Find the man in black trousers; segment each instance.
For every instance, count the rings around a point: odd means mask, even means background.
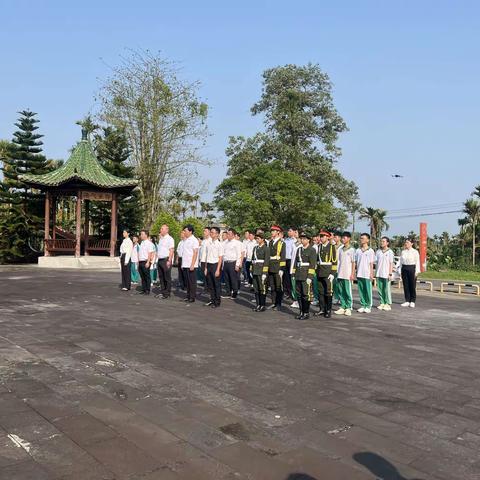
[[[148,233],[146,230],[142,230],[140,234],[141,243],[140,243],[138,255],[139,259],[139,272],[141,277],[142,287],[140,294],[149,295],[151,288],[151,284],[150,267],[154,259],[155,255],[155,247],[153,243],[148,239]]]
[[[186,283],[187,295],[184,301],[192,303],[195,302],[197,281],[197,276],[196,276],[198,264],[199,241],[194,235],[194,228],[190,223],[183,228],[184,239],[182,257],[182,271],[184,280]]]

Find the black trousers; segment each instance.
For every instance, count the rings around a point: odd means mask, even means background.
[[[282,279],[279,273],[275,273],[269,272],[268,275],[268,279],[271,290],[272,299],[272,303],[276,306],[281,306],[283,297],[283,290]]]
[[[235,271],[236,261],[229,262],[225,261],[224,264],[224,269],[226,288],[227,294],[237,295],[239,288],[239,283],[240,279],[239,272]]]
[[[218,277],[214,276],[217,270],[218,263],[206,263],[206,268],[207,272],[206,279],[206,283],[210,293],[210,301],[214,303],[215,305],[219,306],[221,302],[221,271]]]
[[[284,271],[283,280],[283,287],[284,293],[286,297],[291,297],[292,295],[292,280],[290,271],[291,265],[291,261],[290,259],[286,259],[286,266]]]
[[[305,313],[308,314],[310,309],[310,304],[313,298],[313,287],[312,283],[309,283],[305,280],[296,280],[296,292],[297,300],[299,304],[301,313]]]
[[[187,299],[191,300],[195,300],[196,296],[197,282],[197,271],[196,267],[192,272],[189,268],[182,268],[183,276],[185,282],[187,294]]]
[[[325,312],[331,310],[333,290],[333,282],[329,281],[327,277],[323,277],[317,276],[318,284],[318,291],[319,299],[318,297],[319,302],[320,312]]]
[[[251,271],[251,269],[252,261],[246,260],[245,261],[245,281],[247,281],[251,286],[253,282]]]
[[[148,293],[150,293],[151,287],[151,282],[150,269],[146,267],[146,261],[139,261],[139,271],[141,279],[142,287],[142,291]]]
[[[158,277],[160,285],[161,293],[165,296],[170,296],[171,292],[171,266],[169,267],[167,266],[168,258],[163,258],[158,260]]]
[[[121,265],[122,284],[122,288],[127,288],[129,291],[131,287],[131,259],[125,266],[125,258],[126,254],[122,254],[120,259]]]
[[[401,274],[403,285],[405,300],[407,302],[416,302],[416,280],[415,273],[416,269],[415,265],[402,265],[401,270]]]
[[[262,275],[252,275],[253,283],[253,287],[255,291],[256,302],[257,306],[266,306],[266,295],[267,289],[266,280],[265,283],[262,279]]]
[[[183,274],[182,262],[182,258],[180,257],[177,258],[178,277],[178,281],[180,288],[180,289],[185,290],[186,285],[186,281]]]

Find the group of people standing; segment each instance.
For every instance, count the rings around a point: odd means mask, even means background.
[[[396,266],[393,252],[390,248],[388,237],[383,237],[376,253],[370,246],[370,236],[367,232],[360,235],[360,247],[356,249],[351,245],[351,234],[347,232],[329,232],[325,230],[315,233],[289,228],[285,235],[281,226],[273,225],[270,229],[270,237],[267,241],[264,229],[245,230],[243,242],[235,230],[230,228],[222,232],[217,226],[203,229],[203,239],[196,238],[193,225],[185,225],[181,233],[181,239],[176,247],[167,225],[162,225],[157,242],[153,242],[147,231],[141,230],[139,240],[136,236],[131,239],[128,230],[123,232],[123,241],[120,248],[122,273],[122,290],[131,290],[132,276],[139,275],[141,282],[139,294],[150,295],[152,282],[152,270],[156,271],[160,288],[157,298],[169,299],[172,289],[172,267],[177,264],[179,286],[186,291],[185,302],[192,303],[196,301],[197,282],[204,282],[211,299],[204,305],[217,309],[225,298],[236,299],[241,287],[242,273],[244,285],[251,288],[255,294],[254,312],[264,312],[267,308],[276,311],[281,310],[283,302],[288,299],[293,300],[292,307],[300,309],[296,319],[305,320],[310,319],[310,306],[317,303],[320,310],[313,315],[331,318],[334,300],[340,307],[333,312],[337,315],[351,316],[353,308],[352,284],[356,279],[360,301],[359,313],[370,313],[373,306],[373,287],[376,282],[380,303],[376,308],[386,311],[391,310],[391,281]],[[405,294],[404,307],[415,307],[416,295],[416,277],[420,271],[419,255],[411,240],[407,240],[399,261]],[[267,295],[270,290],[271,304],[267,307]]]

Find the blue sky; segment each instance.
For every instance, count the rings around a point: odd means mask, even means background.
[[[201,170],[202,177],[209,178],[211,191],[219,183],[225,171],[225,148],[229,135],[251,135],[261,127],[261,120],[250,116],[249,108],[260,96],[262,70],[287,63],[318,63],[333,81],[335,104],[351,130],[340,138],[343,151],[338,167],[345,176],[358,182],[362,204],[393,211],[442,204],[449,205],[463,201],[480,181],[480,163],[478,159],[480,96],[480,3],[473,1],[324,1],[190,1],[178,2],[109,0],[80,2],[0,0],[2,23],[0,34],[1,71],[0,80],[0,138],[10,138],[18,111],[26,107],[38,112],[45,141],[45,153],[52,158],[63,158],[80,136],[75,121],[94,109],[94,95],[100,83],[109,73],[108,64],[115,65],[126,48],[160,50],[167,58],[180,62],[186,79],[202,81],[200,94],[210,106],[210,136],[204,154],[217,163],[215,168]],[[460,213],[425,217],[430,233],[457,232],[456,220]],[[421,217],[390,220],[392,234],[416,230]],[[404,175],[403,179],[392,179],[393,172]]]

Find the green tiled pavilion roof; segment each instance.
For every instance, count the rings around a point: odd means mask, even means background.
[[[87,139],[82,139],[76,146],[67,162],[59,168],[48,173],[40,175],[28,174],[19,175],[19,179],[26,183],[39,186],[50,187],[57,187],[71,181],[80,181],[92,185],[96,187],[114,189],[115,188],[134,188],[138,183],[136,179],[122,178],[118,177],[107,172],[99,162],[95,154],[91,144]]]

